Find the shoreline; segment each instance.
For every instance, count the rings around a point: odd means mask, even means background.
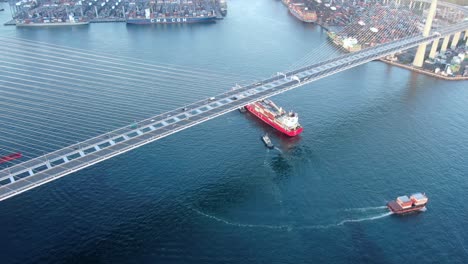
[[[454,81],[459,81],[468,80],[468,77],[459,76],[455,76],[453,77],[440,75],[430,71],[404,64],[396,62],[393,62],[383,58],[379,59],[379,60],[385,63],[402,68],[408,69],[408,70],[423,74],[437,78],[445,80]]]

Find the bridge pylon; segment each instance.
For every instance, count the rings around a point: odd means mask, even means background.
[[[455,33],[452,40],[451,47],[453,49],[455,49],[459,41],[461,34],[461,32],[457,32],[459,33]]]
[[[443,39],[442,45],[440,51],[442,53],[443,53],[447,50],[449,41],[450,41],[450,37],[452,36],[448,35]]]
[[[439,43],[439,39],[437,39],[433,41],[429,55],[430,60],[431,59],[434,59],[436,55]]]
[[[436,12],[438,0],[432,0],[429,10],[425,25],[423,32],[423,37],[428,37],[432,26],[432,22]],[[424,66],[423,65],[424,59],[427,43],[424,43],[419,46],[417,50],[416,55],[413,62],[413,66],[420,67]]]

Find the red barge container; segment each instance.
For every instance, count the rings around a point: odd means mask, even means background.
[[[387,204],[388,208],[394,213],[399,214],[403,214],[421,210],[424,209],[428,201],[428,199],[426,195],[421,193],[417,193],[410,196],[411,197],[405,196],[407,195],[398,197],[395,201],[392,201]]]
[[[17,159],[22,157],[22,154],[19,152],[15,153],[14,153],[6,156],[0,157],[0,164],[1,164]]]
[[[279,131],[291,137],[293,137],[300,134],[303,130],[298,121],[298,113],[288,112],[277,106],[270,100],[265,99],[245,106],[247,110],[259,118],[263,121]]]

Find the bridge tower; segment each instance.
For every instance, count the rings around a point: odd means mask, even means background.
[[[442,53],[443,53],[447,50],[449,41],[450,41],[450,37],[452,36],[449,35],[445,37],[444,37],[440,51]]]
[[[451,47],[453,49],[455,49],[457,44],[459,41],[461,34],[461,32],[456,32],[458,33],[455,33],[452,40]]]
[[[425,25],[423,32],[423,37],[428,37],[432,26],[432,21],[435,16],[437,5],[437,1],[439,0],[432,0],[429,10]],[[417,50],[416,55],[413,62],[413,66],[420,67],[424,66],[423,65],[424,59],[427,43],[424,43],[419,46]]]

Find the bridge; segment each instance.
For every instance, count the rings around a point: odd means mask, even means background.
[[[233,89],[217,95],[138,122],[132,125],[118,129],[15,165],[0,171],[0,182],[4,183],[0,188],[0,201],[4,200],[108,159],[155,141],[222,115],[246,105],[302,86],[315,81],[391,54],[437,40],[468,29],[468,20],[455,25],[449,26],[429,36],[420,35],[412,36],[340,56],[283,73],[278,73],[272,77],[243,86],[237,86]]]

